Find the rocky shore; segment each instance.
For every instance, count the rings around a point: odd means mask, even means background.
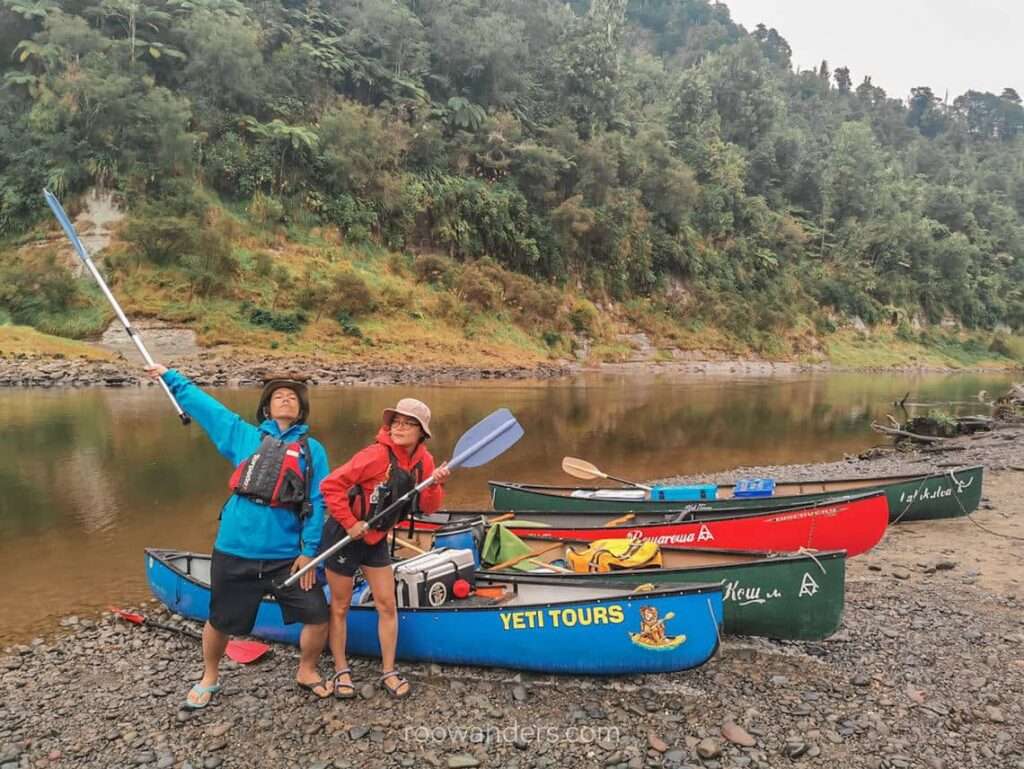
[[[380,385],[416,384],[497,379],[533,379],[552,378],[565,375],[571,370],[564,365],[542,364],[532,367],[419,366],[330,361],[313,358],[276,359],[222,356],[216,353],[206,352],[174,360],[173,365],[202,386],[255,386],[260,384],[264,373],[287,371],[304,373],[314,385],[345,386],[361,384]],[[13,356],[0,358],[0,387],[23,387],[56,388],[156,386],[145,375],[140,366],[124,360],[102,361],[60,357]]]
[[[177,707],[200,672],[199,645],[162,632],[123,624],[109,617],[66,619],[58,636],[8,648],[0,658],[0,769],[60,767],[296,767],[300,769],[412,767],[582,767],[727,769],[797,767],[856,769],[1024,769],[1024,472],[1024,437],[1018,427],[964,441],[963,451],[905,454],[882,452],[875,459],[771,469],[778,476],[881,474],[982,461],[988,464],[982,507],[969,518],[899,525],[870,553],[849,562],[844,627],[825,642],[784,642],[728,637],[711,663],[691,673],[598,679],[517,675],[510,671],[404,665],[415,687],[413,698],[396,703],[375,687],[376,661],[356,660],[357,701],[316,702],[293,686],[295,650],[277,645],[272,656],[252,666],[225,665],[224,690],[205,711],[189,713]],[[170,622],[155,603],[144,611]]]

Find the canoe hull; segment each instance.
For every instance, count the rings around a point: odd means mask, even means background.
[[[891,522],[906,522],[963,516],[977,509],[982,495],[983,467],[977,466],[947,472],[888,480],[883,478],[864,481],[837,481],[851,486],[844,491],[819,491],[810,493],[757,498],[731,498],[689,503],[636,500],[627,501],[573,497],[563,493],[570,487],[548,487],[540,485],[490,482],[492,508],[500,512],[514,511],[522,513],[537,511],[569,513],[608,512],[664,513],[668,511],[688,511],[699,515],[704,513],[760,511],[767,512],[804,504],[820,504],[851,493],[884,492],[888,499]],[[803,488],[825,487],[826,481],[811,481],[801,484]]]
[[[758,636],[782,640],[822,640],[837,631],[840,625],[844,608],[845,572],[845,553],[840,551],[768,558],[742,563],[685,568],[672,568],[616,571],[602,574],[559,574],[551,577],[572,584],[586,584],[589,580],[621,585],[627,589],[649,582],[656,582],[660,585],[681,584],[722,583],[724,596],[724,634]]]
[[[717,650],[723,610],[721,587],[705,586],[631,595],[623,591],[610,598],[553,601],[542,604],[453,608],[399,609],[398,659],[403,660],[507,668],[548,673],[598,675],[670,672],[694,668],[706,662]],[[209,589],[201,576],[210,557],[204,555],[146,549],[146,575],[153,594],[171,610],[193,620],[206,621],[209,613]],[[348,652],[362,656],[380,657],[377,635],[377,614],[372,606],[352,606],[348,616]],[[262,601],[252,635],[269,640],[297,644],[302,625],[284,625],[278,604],[269,598]],[[649,638],[638,644],[631,635],[641,633],[652,616],[664,621],[665,639]],[[502,583],[550,584],[552,595],[570,595],[560,583],[534,577],[502,577]]]
[[[880,541],[888,525],[888,505],[885,493],[874,493],[835,499],[826,504],[805,506],[767,513],[752,512],[736,515],[714,514],[676,522],[650,522],[651,516],[638,517],[637,521],[611,526],[606,525],[613,518],[599,514],[573,514],[570,518],[580,525],[564,526],[559,513],[533,511],[523,515],[525,521],[540,523],[543,527],[517,526],[515,518],[502,524],[521,537],[541,537],[550,539],[590,541],[611,538],[626,538],[656,542],[663,548],[706,548],[737,551],[765,551],[771,553],[791,553],[802,549],[827,550],[845,550],[849,558],[867,552]],[[465,511],[449,511],[443,516],[448,520],[481,515]],[[429,518],[417,519],[416,527],[437,527]]]

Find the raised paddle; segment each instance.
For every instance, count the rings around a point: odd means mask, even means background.
[[[592,464],[581,459],[570,457],[564,457],[562,461],[562,470],[573,477],[587,480],[602,479],[614,481],[648,491],[652,490],[649,486],[610,475],[605,473]]]
[[[272,650],[269,646],[260,642],[230,639],[225,650],[226,655],[231,659],[242,664],[249,664],[259,659]],[[111,611],[118,617],[132,624],[152,627],[179,634],[194,640],[203,640],[201,635],[186,628],[157,622],[150,619],[141,614],[110,606]]]
[[[524,430],[509,410],[502,408],[493,412],[464,433],[454,447],[452,457],[446,464],[451,471],[461,466],[476,467],[485,464],[501,454],[513,445],[523,436]],[[346,536],[293,574],[283,582],[284,587],[292,585],[305,573],[351,542],[353,538]],[[386,508],[378,512],[366,522],[371,525],[379,519],[385,518],[395,509],[435,482],[430,476]]]
[[[154,361],[145,347],[137,330],[133,328],[119,304],[82,244],[73,225],[57,198],[48,190],[43,190],[44,197],[78,255],[110,304],[129,337],[148,366],[154,366]],[[192,419],[181,407],[162,378],[159,382],[176,411],[183,425],[188,425]]]

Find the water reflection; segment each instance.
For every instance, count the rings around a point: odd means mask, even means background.
[[[445,459],[462,431],[501,405],[511,408],[527,432],[517,447],[483,468],[459,471],[449,485],[448,504],[463,507],[487,505],[487,478],[566,482],[559,465],[564,455],[580,456],[621,477],[641,479],[754,465],[831,460],[878,443],[868,423],[895,411],[892,403],[909,390],[916,400],[969,400],[981,389],[1001,393],[1011,381],[1007,376],[930,376],[824,375],[777,379],[588,375],[570,380],[542,383],[478,383],[462,386],[315,389],[311,395],[313,432],[327,447],[332,466],[338,466],[374,437],[382,409],[409,393],[428,401],[433,411],[433,452]],[[14,577],[15,589],[0,593],[0,643],[24,638],[52,626],[58,616],[146,598],[141,551],[147,545],[209,550],[220,505],[226,496],[229,468],[197,425],[183,429],[156,387],[144,389],[71,391],[0,391],[0,424],[4,424],[4,440],[0,446],[0,559]],[[215,393],[225,403],[251,419],[257,391],[222,390]]]

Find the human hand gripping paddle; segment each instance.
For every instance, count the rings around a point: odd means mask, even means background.
[[[132,326],[81,242],[72,223],[57,198],[48,190],[43,191],[45,199],[85,266],[99,286],[132,341],[148,366],[153,367],[155,363],[142,342],[140,335]],[[160,378],[160,384],[177,412],[183,425],[188,425],[191,420],[178,403],[165,382]]]
[[[524,430],[510,411],[503,408],[495,411],[464,433],[455,445],[452,458],[444,465],[451,471],[461,466],[476,467],[483,465],[500,455],[517,442],[524,434]],[[307,572],[353,541],[352,536],[346,536],[312,560],[285,580],[281,586],[288,587],[295,583]],[[423,481],[386,508],[378,512],[367,521],[368,525],[389,515],[393,510],[436,481],[432,475]]]
[[[633,486],[646,491],[650,491],[651,487],[646,485],[609,475],[603,472],[594,465],[581,459],[570,457],[564,457],[562,461],[562,467],[563,471],[572,476],[581,479],[589,480],[600,479],[612,480],[627,485]]]

